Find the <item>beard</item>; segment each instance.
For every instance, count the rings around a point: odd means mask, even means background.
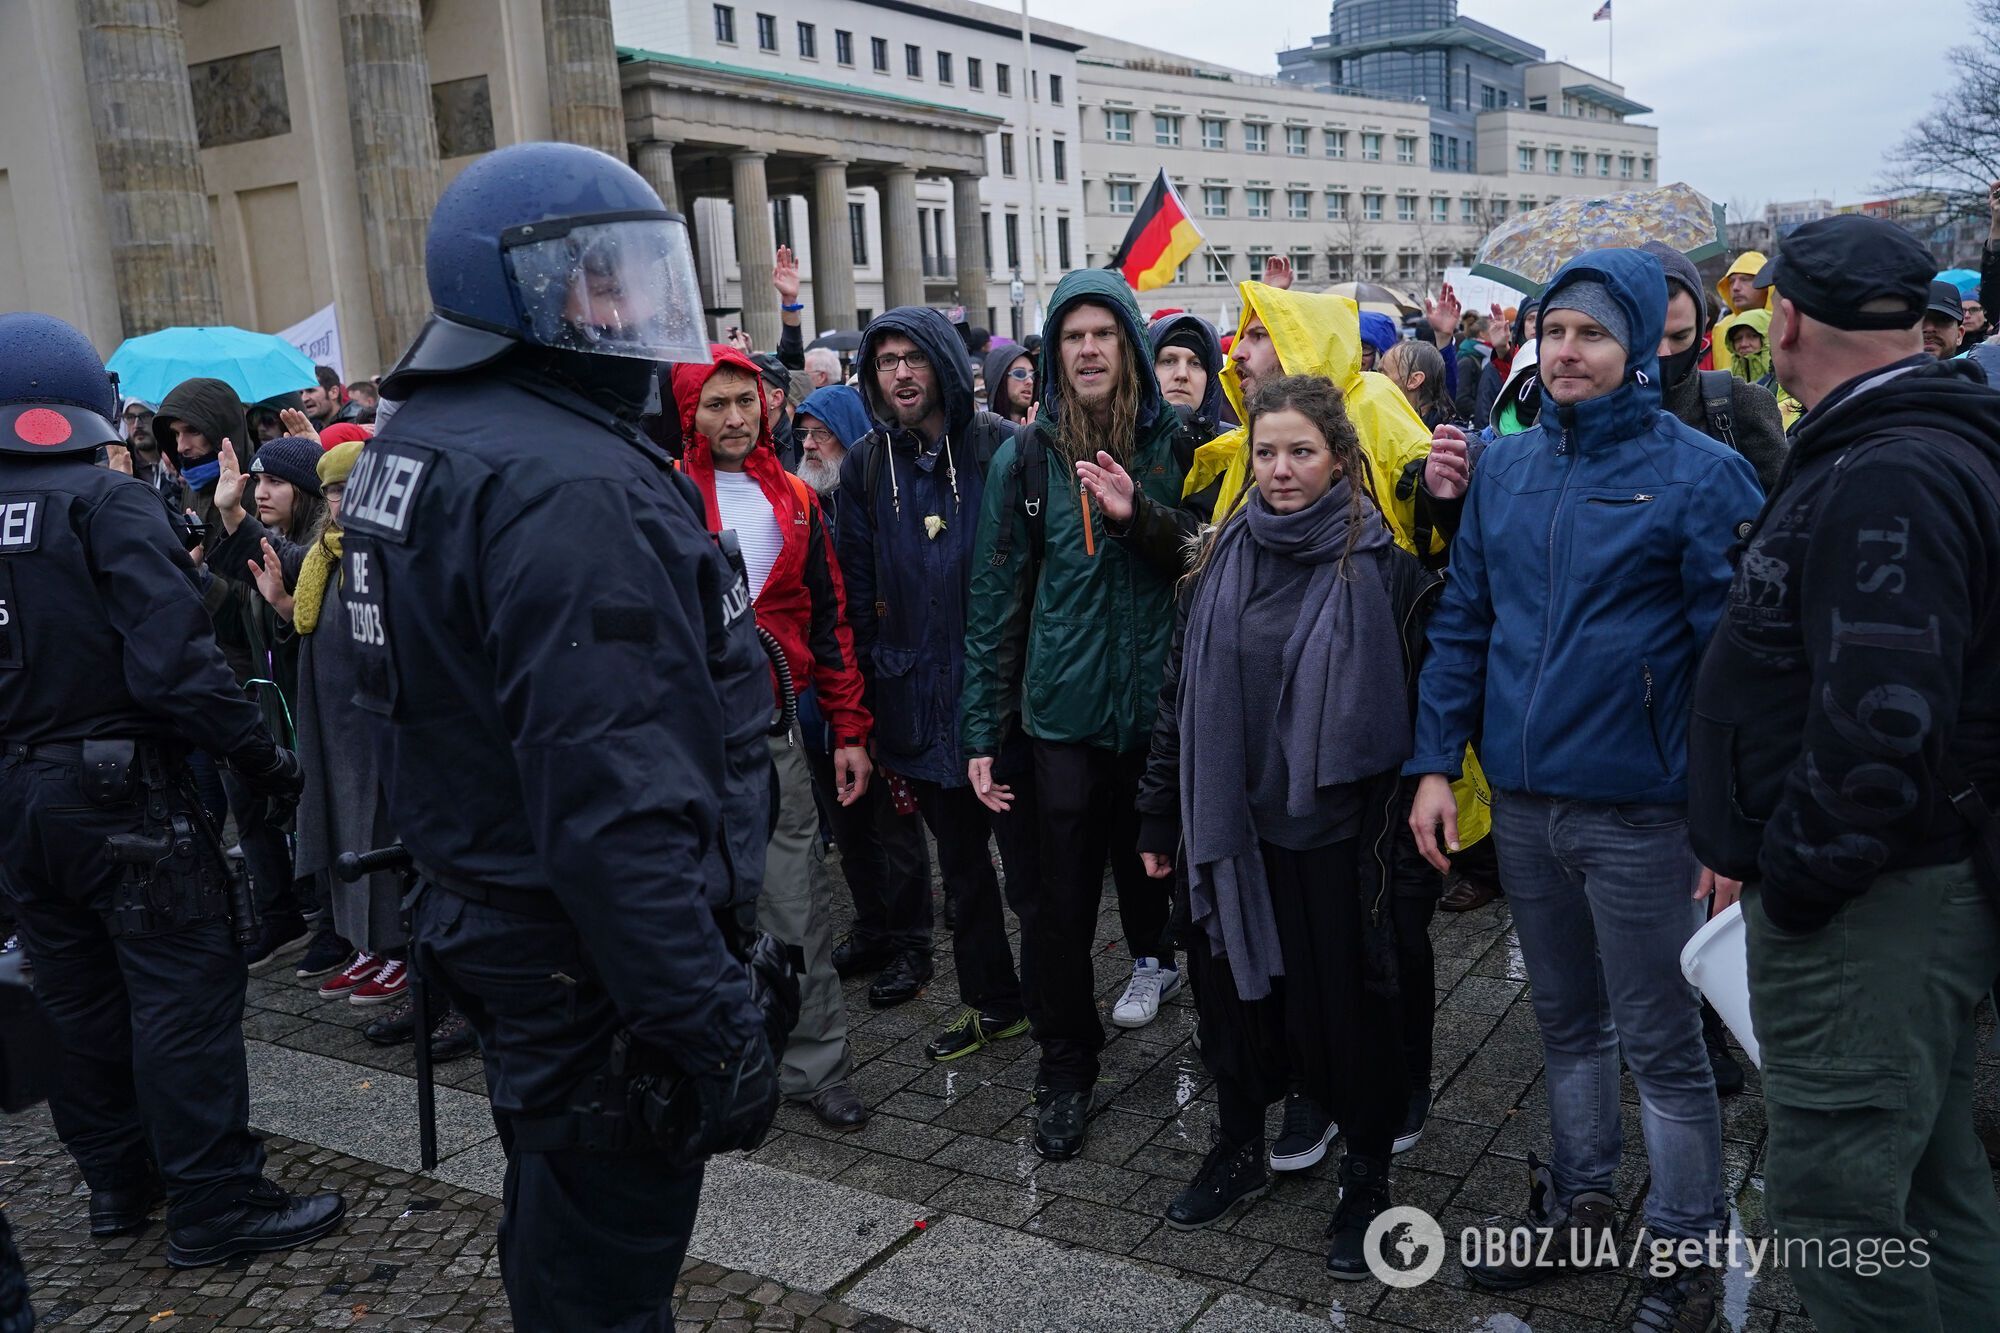
[[[1128,460],[1134,448],[1142,390],[1131,357],[1126,357],[1109,396],[1086,406],[1072,390],[1067,374],[1058,377],[1056,384],[1060,403],[1058,443],[1070,463],[1095,459],[1097,452],[1105,452],[1122,465]]]
[[[815,455],[808,455],[800,461],[797,474],[805,482],[823,499],[829,499],[840,485],[840,472],[839,467]]]

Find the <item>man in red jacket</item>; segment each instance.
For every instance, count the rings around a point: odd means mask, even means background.
[[[740,544],[757,624],[780,644],[798,690],[813,689],[834,734],[833,766],[841,804],[851,804],[864,794],[872,770],[866,747],[871,726],[844,608],[844,590],[824,514],[812,489],[780,466],[759,391],[757,367],[739,351],[717,344],[711,365],[676,366],[671,385],[687,446],[681,465],[703,494],[710,531],[732,530]],[[806,955],[801,1011],[783,1056],[781,1087],[785,1097],[807,1102],[823,1123],[837,1130],[859,1130],[869,1112],[845,1082],[852,1066],[840,981],[832,965],[831,893],[821,858],[811,780],[797,728],[770,743],[779,782],[779,805],[758,906],[758,926]]]

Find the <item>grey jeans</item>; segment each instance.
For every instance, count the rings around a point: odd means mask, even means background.
[[[808,964],[801,982],[801,1009],[782,1060],[780,1083],[785,1098],[807,1099],[845,1080],[852,1068],[841,983],[832,965],[831,883],[824,866],[809,767],[795,727],[792,736],[769,741],[779,781],[779,805],[775,830],[768,844],[764,884],[757,902],[757,926],[784,944],[801,946]]]

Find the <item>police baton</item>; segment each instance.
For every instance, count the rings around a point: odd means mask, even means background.
[[[415,1051],[421,1163],[424,1171],[435,1169],[438,1159],[435,1113],[435,1093],[430,1043],[431,1029],[428,984],[419,964],[414,939],[411,933],[408,963]],[[413,859],[400,842],[361,853],[345,852],[335,858],[334,874],[345,883],[353,884],[368,875],[383,871],[396,871],[404,882],[406,899],[417,875]],[[403,916],[407,935],[410,925],[407,907]]]

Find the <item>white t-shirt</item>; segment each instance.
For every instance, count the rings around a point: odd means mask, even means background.
[[[717,469],[714,473],[720,526],[736,533],[746,568],[752,601],[758,597],[782,548],[782,535],[772,504],[754,477],[746,472],[728,472]]]

